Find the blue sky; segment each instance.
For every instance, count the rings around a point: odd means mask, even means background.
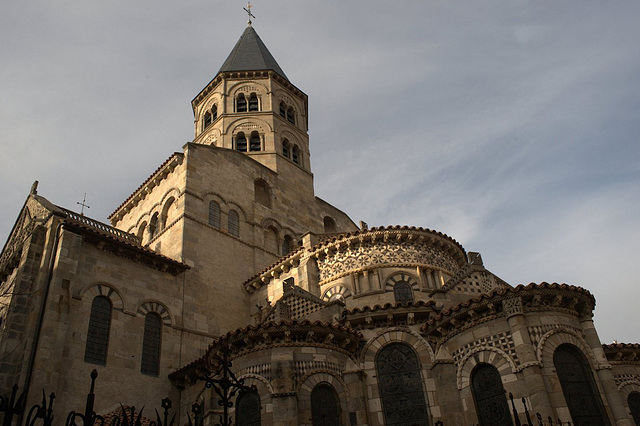
[[[456,238],[468,251],[481,251],[486,267],[510,283],[563,282],[588,288],[597,298],[595,321],[602,341],[640,342],[640,265],[635,252],[640,243],[640,71],[640,1],[562,1],[343,1],[255,0],[253,25],[291,81],[309,96],[312,161],[317,195],[370,225],[406,224],[436,229]],[[39,193],[57,204],[74,209],[86,191],[90,216],[103,221],[169,155],[194,137],[190,101],[214,75],[246,27],[242,1],[93,1],[35,0],[0,4],[0,142],[0,180],[5,188],[0,207],[0,239],[5,240],[34,179],[40,180]]]

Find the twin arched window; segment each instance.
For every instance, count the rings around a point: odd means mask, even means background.
[[[279,106],[279,112],[280,116],[288,121],[293,124],[295,124],[295,117],[296,119],[295,110],[291,107],[287,107],[285,103],[281,102]]]
[[[288,139],[284,138],[282,142],[282,155],[287,158],[291,159],[295,164],[302,165],[302,154],[300,149],[297,145],[290,143]]]
[[[203,122],[203,130],[205,129],[214,122],[217,118],[217,105],[213,105],[210,111],[206,111],[204,115]]]
[[[259,111],[259,100],[256,93],[251,93],[248,98],[242,93],[240,93],[237,98],[236,103],[236,112]]]
[[[107,354],[110,329],[110,325],[112,313],[112,305],[110,299],[105,296],[96,296],[92,302],[90,317],[87,335],[84,360],[86,362],[101,365],[106,365]]]
[[[247,143],[247,138],[244,132],[240,132],[236,135],[235,144],[235,149],[242,152],[247,152],[248,150],[252,152],[261,151],[262,149],[262,144],[260,136],[258,132],[254,130],[250,135],[249,143]]]

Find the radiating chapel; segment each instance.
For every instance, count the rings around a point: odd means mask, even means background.
[[[453,238],[435,230],[405,226],[370,227],[314,195],[307,95],[289,79],[250,23],[213,79],[192,99],[195,138],[171,155],[112,212],[109,225],[55,204],[39,194],[34,183],[0,256],[1,303],[0,308],[0,396],[9,395],[14,384],[27,391],[27,408],[41,400],[43,391],[56,394],[55,417],[62,422],[69,411],[83,409],[91,370],[97,369],[96,413],[110,413],[121,403],[148,408],[150,416],[163,398],[170,397],[180,425],[185,424],[194,404],[201,408],[205,426],[218,423],[221,411],[217,394],[205,387],[201,377],[216,375],[225,358],[232,362],[232,372],[251,389],[236,393],[230,412],[234,425],[452,425],[511,425],[526,421],[526,411],[577,425],[640,425],[640,344],[601,344],[592,320],[596,299],[584,288],[563,284],[511,285],[484,267],[480,253],[468,251]]]

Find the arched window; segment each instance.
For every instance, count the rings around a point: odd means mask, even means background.
[[[297,164],[300,165],[302,164],[301,153],[297,145],[294,145],[292,151],[292,161]]]
[[[393,289],[396,303],[405,304],[414,302],[413,290],[409,282],[404,281],[400,281],[395,283]]]
[[[142,353],[141,364],[141,373],[155,376],[159,376],[161,343],[162,331],[162,320],[159,314],[155,312],[148,312],[145,317],[145,325],[144,329]]]
[[[215,228],[219,228],[220,226],[220,205],[215,201],[210,201],[209,206],[209,216],[208,220],[209,224],[215,227]]]
[[[288,139],[285,138],[282,142],[282,153],[284,157],[289,158],[290,156],[290,144],[288,140]]]
[[[110,325],[112,313],[112,305],[110,299],[105,296],[96,296],[92,302],[91,310],[88,329],[86,343],[85,354],[84,358],[85,362],[101,365],[106,365],[107,354],[110,329]]]
[[[166,226],[170,208],[173,206],[175,199],[174,197],[170,197],[165,203],[162,212],[160,216],[160,230],[164,229]]]
[[[149,233],[150,239],[153,239],[157,234],[159,230],[158,229],[158,212],[154,213],[150,221],[148,229],[149,229]]]
[[[341,419],[341,410],[338,396],[334,388],[330,384],[322,382],[316,385],[311,392],[311,400],[312,422],[312,426],[321,426],[328,425],[337,426],[342,424]]]
[[[257,391],[244,392],[240,393],[236,401],[236,426],[261,426],[261,410],[260,397]]]
[[[284,102],[281,102],[279,106],[279,113],[281,117],[286,118],[286,106]]]
[[[141,224],[140,224],[138,229],[137,236],[141,245],[143,242],[143,240],[147,224],[146,221]]]
[[[265,180],[261,179],[256,179],[254,182],[254,201],[266,207],[271,207],[271,191],[269,186]]]
[[[207,128],[213,122],[211,113],[207,111],[204,115],[203,126],[203,130]]]
[[[238,237],[239,237],[239,217],[238,212],[234,210],[230,210],[228,214],[228,233],[233,236]]]
[[[237,112],[246,112],[247,110],[247,102],[245,97],[242,93],[238,95],[237,102]]]
[[[324,233],[333,233],[337,232],[336,224],[334,220],[330,217],[326,216],[323,221],[324,227]]]
[[[236,137],[236,150],[243,152],[247,152],[247,141],[244,133],[240,132]]]
[[[421,372],[421,367],[416,352],[409,346],[402,343],[391,343],[379,351],[375,360],[377,375],[378,385],[382,402],[382,407],[386,425],[430,425]]]
[[[629,409],[634,420],[636,424],[636,426],[640,426],[640,392],[634,391],[629,394],[627,401]]]
[[[265,235],[265,249],[271,252],[278,253],[278,234],[277,229],[271,226],[267,228]]]
[[[295,113],[292,107],[289,107],[286,114],[287,121],[288,121],[293,124],[295,124]]]
[[[258,132],[253,132],[251,133],[250,140],[250,145],[249,147],[250,151],[261,151],[261,140]]]
[[[500,374],[496,368],[489,364],[481,363],[476,366],[472,372],[471,377],[472,391],[480,426],[509,426],[513,425],[505,391],[503,387]]]
[[[257,96],[255,93],[251,93],[250,97],[249,98],[249,111],[258,111],[259,109],[259,105]]]
[[[217,110],[217,105],[213,105],[211,111],[211,116],[212,122],[216,120],[218,115]]]
[[[293,245],[293,240],[291,236],[287,235],[285,235],[282,245],[282,255],[284,256],[290,253]]]
[[[606,414],[588,363],[581,351],[575,346],[568,344],[561,344],[554,353],[553,361],[572,420],[574,424],[597,425],[611,425]]]

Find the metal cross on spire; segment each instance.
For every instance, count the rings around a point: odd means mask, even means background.
[[[246,8],[242,8],[247,12],[248,16],[248,20],[247,24],[250,26],[252,25],[252,21],[251,18],[254,18],[255,20],[255,16],[251,13],[251,9],[252,7],[249,1],[248,4]]]
[[[85,206],[88,210],[90,207],[90,206],[86,204],[85,205],[86,199],[86,194],[85,192],[82,202],[77,202],[77,204],[82,206],[80,215],[83,216],[83,213]]]

